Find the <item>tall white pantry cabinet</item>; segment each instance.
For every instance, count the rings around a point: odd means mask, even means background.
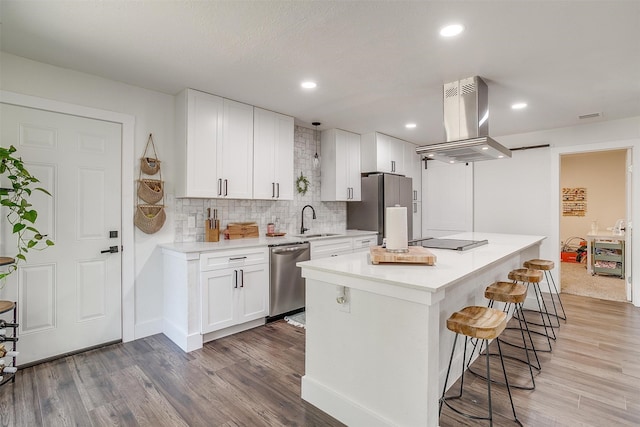
[[[176,97],[176,135],[179,148],[176,151],[176,197],[186,197],[251,199],[253,195],[253,106],[191,89],[186,89]]]

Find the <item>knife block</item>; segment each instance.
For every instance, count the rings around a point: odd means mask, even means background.
[[[205,220],[205,242],[218,242],[220,235],[220,220]]]

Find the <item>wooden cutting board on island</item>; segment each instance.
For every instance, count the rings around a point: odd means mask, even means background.
[[[393,263],[410,264],[420,264],[432,266],[435,265],[437,259],[435,255],[427,249],[420,246],[408,246],[408,252],[400,253],[390,252],[381,246],[374,246],[370,248],[371,260],[372,264],[389,264]]]

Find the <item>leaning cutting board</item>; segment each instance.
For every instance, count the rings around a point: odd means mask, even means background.
[[[432,266],[436,264],[436,256],[427,249],[420,246],[409,246],[407,253],[399,253],[387,252],[386,249],[379,246],[374,246],[370,248],[371,261],[373,264],[390,263],[413,264],[420,264]]]

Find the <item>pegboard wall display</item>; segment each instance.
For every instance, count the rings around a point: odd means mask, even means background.
[[[586,188],[580,187],[573,188],[562,188],[562,212],[563,216],[585,216],[587,208],[587,192]]]

